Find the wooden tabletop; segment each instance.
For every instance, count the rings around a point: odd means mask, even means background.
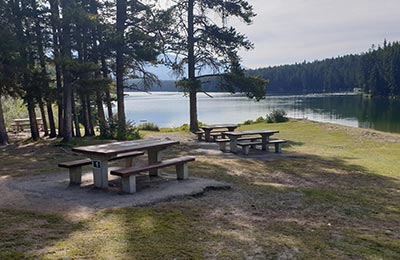
[[[250,135],[254,135],[259,134],[263,135],[264,134],[268,134],[273,135],[271,134],[279,133],[279,131],[277,130],[250,130],[246,131],[232,131],[224,132],[222,133],[228,136],[235,136]]]
[[[17,123],[18,122],[28,122],[31,120],[28,118],[22,118],[18,119],[14,119],[13,121]],[[37,121],[41,121],[43,119],[41,118],[36,118]]]
[[[239,127],[235,124],[217,124],[213,125],[208,125],[202,126],[199,128],[206,129],[210,129],[225,128],[235,128]]]
[[[155,149],[161,149],[172,145],[179,144],[179,141],[173,141],[153,139],[149,140],[148,138],[144,140],[128,141],[120,142],[116,142],[97,145],[83,146],[71,148],[73,152],[74,151],[86,154],[109,155],[116,155],[122,153],[130,152],[134,151],[147,150],[154,148]]]

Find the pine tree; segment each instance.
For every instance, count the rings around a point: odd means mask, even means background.
[[[202,91],[200,78],[202,70],[213,70],[215,74],[228,72],[232,64],[240,60],[237,53],[239,48],[250,49],[253,47],[246,37],[235,30],[235,28],[227,26],[228,17],[237,17],[247,24],[251,23],[252,19],[255,15],[251,6],[246,0],[212,0],[208,1],[190,0],[175,0],[173,5],[168,9],[167,13],[171,15],[170,21],[172,29],[169,38],[168,44],[171,52],[175,53],[177,57],[171,66],[180,74],[183,75],[185,71],[184,67],[187,66],[187,79],[182,80],[178,85],[182,87],[188,93],[190,106],[190,130],[195,132],[198,128],[197,103],[197,92]],[[220,23],[214,22],[209,16],[210,13],[219,15],[221,19]]]

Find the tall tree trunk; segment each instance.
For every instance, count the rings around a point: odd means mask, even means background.
[[[72,104],[73,100],[72,81],[72,77],[71,73],[65,63],[62,67],[63,75],[63,138],[62,142],[69,142],[72,138]],[[71,51],[70,22],[69,12],[71,11],[72,5],[71,0],[64,0],[63,3],[63,25],[62,42],[60,41],[61,45],[62,57],[65,62],[71,59]]]
[[[127,0],[117,0],[117,19],[116,26],[117,36],[116,59],[116,79],[117,95],[118,131],[118,138],[124,138],[126,131],[126,124],[124,102],[124,81],[123,83],[124,73],[124,38],[125,25],[127,14]]]
[[[87,101],[88,115],[89,131],[90,135],[93,136],[94,134],[94,126],[93,122],[94,122],[92,115],[92,107],[90,103],[90,99],[89,98],[85,101]]]
[[[101,91],[98,90],[96,93],[97,112],[98,120],[99,120],[100,134],[101,136],[105,136],[106,134],[106,124],[105,115],[103,107],[103,101]]]
[[[107,89],[105,91],[106,96],[105,100],[106,100],[107,111],[109,120],[112,120],[113,116],[111,98],[110,91],[111,90]],[[103,78],[108,78],[108,71],[105,58],[103,54],[101,54],[101,58],[102,70]]]
[[[49,136],[48,126],[47,125],[46,114],[44,104],[42,100],[39,100],[39,107],[42,119],[43,125],[44,136]]]
[[[75,136],[77,137],[81,137],[79,121],[78,114],[76,108],[75,102],[74,93],[72,93],[72,101],[71,105],[73,118],[73,122],[75,127]]]
[[[103,91],[101,90],[96,90],[96,101],[97,111],[98,123],[100,130],[100,135],[105,137],[106,133],[106,123],[104,110],[103,103]],[[98,26],[96,26],[92,31],[92,49],[93,47],[92,56],[92,61],[97,64],[99,63],[100,55],[98,46],[100,41],[100,38]],[[90,12],[94,15],[98,15],[97,5],[97,1],[93,0],[91,0],[90,3]],[[99,70],[95,72],[95,77],[97,78],[101,78],[102,76]],[[103,63],[101,62],[102,70],[103,68]],[[107,78],[107,74],[106,72],[105,78]]]
[[[91,136],[90,132],[89,121],[89,113],[88,111],[86,99],[87,99],[87,95],[83,94],[81,94],[80,97],[82,109],[83,118],[84,132],[84,136]]]
[[[59,31],[60,27],[59,24],[60,22],[58,0],[50,0],[51,18],[52,33],[53,45],[53,51],[55,67],[56,76],[57,96],[58,118],[58,136],[61,137],[63,136],[63,127],[64,123],[63,116],[63,102],[62,104],[63,98],[62,78],[61,76],[62,72],[62,68],[60,64],[60,36]]]
[[[194,44],[194,0],[189,0],[188,3],[188,61],[188,78],[190,82],[189,98],[190,108],[190,131],[194,132],[198,130],[197,107],[197,88],[195,72]]]
[[[57,136],[55,124],[54,115],[52,105],[53,104],[49,101],[47,101],[46,104],[48,115],[50,130],[49,137],[52,138],[56,137]]]
[[[41,69],[41,73],[45,76],[47,76],[46,62],[45,59],[43,43],[43,37],[39,19],[37,17],[35,21],[36,45],[37,43],[37,53],[39,57],[39,61]],[[49,134],[47,124],[46,115],[44,106],[43,99],[40,97],[38,101],[42,119],[44,132],[44,136],[48,136]],[[36,0],[31,0],[32,9],[35,11],[38,11],[37,8]],[[42,90],[46,93],[49,93],[49,84],[46,80],[44,88],[46,89]]]
[[[25,91],[24,101],[26,102],[30,121],[31,136],[34,141],[39,140],[39,135],[36,118],[35,109],[35,105],[33,95],[33,89],[30,88],[30,77],[28,74],[31,70],[33,65],[32,52],[28,53],[28,42],[29,32],[24,32],[23,21],[23,13],[27,10],[22,10],[27,8],[27,3],[23,1],[12,1],[12,7],[17,38],[21,44],[20,51],[23,64],[24,62],[25,70],[23,76],[22,86]]]
[[[109,120],[112,120],[113,116],[111,99],[110,90],[107,88],[105,91],[105,101],[107,108],[107,112]],[[108,78],[108,71],[105,54],[103,54],[105,53],[100,51],[101,69],[102,74],[103,78],[109,79]],[[98,40],[100,44],[100,46],[103,46],[103,41],[101,36],[99,34],[98,36]]]
[[[0,143],[1,145],[5,145],[9,144],[9,140],[5,125],[5,122],[3,112],[1,96],[0,99]]]
[[[36,118],[35,106],[34,102],[32,98],[27,98],[27,105],[28,113],[30,121],[31,136],[34,141],[38,140],[40,136],[39,135],[38,127]]]

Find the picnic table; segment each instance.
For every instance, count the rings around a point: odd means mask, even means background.
[[[235,131],[237,132],[232,131],[224,132],[222,133],[230,139],[230,151],[233,153],[237,153],[238,139],[244,136],[249,136],[260,135],[261,137],[261,143],[262,149],[263,151],[267,151],[267,147],[269,139],[270,136],[276,133],[280,132],[276,130],[250,130],[248,131]]]
[[[135,151],[147,151],[149,165],[156,164],[161,162],[161,151],[172,145],[180,144],[178,141],[174,141],[154,139],[145,139],[147,140],[128,141],[86,146],[76,147],[71,150],[77,152],[84,154],[89,157],[92,161],[93,176],[94,182],[94,186],[100,188],[108,188],[108,161],[119,154],[122,154]],[[149,176],[157,176],[159,172],[159,169],[154,169],[149,171]]]
[[[30,119],[28,118],[21,118],[19,119],[14,119],[12,124],[10,125],[12,126],[14,131],[16,132],[19,131],[23,131],[24,126],[30,126]],[[42,118],[36,118],[38,127],[41,128],[43,127],[43,122]]]
[[[226,129],[230,132],[233,132],[238,126],[235,124],[216,124],[212,125],[207,125],[199,127],[204,131],[205,136],[205,140],[208,142],[210,142],[212,141],[211,134],[212,131],[218,129]],[[221,132],[223,132],[222,130]]]

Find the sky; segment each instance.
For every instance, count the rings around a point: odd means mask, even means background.
[[[257,14],[251,25],[246,25],[233,18],[227,22],[249,37],[247,38],[254,43],[255,49],[248,51],[241,51],[242,65],[247,68],[256,68],[318,60],[350,54],[358,54],[367,51],[373,45],[383,44],[384,38],[388,41],[400,41],[400,0],[247,0],[253,7]],[[163,79],[170,77],[167,68],[158,68],[155,72]],[[160,0],[159,3],[166,3],[171,0]]]
[[[340,56],[347,54],[357,54],[368,51],[372,44],[382,44],[385,38],[389,41],[400,41],[400,0],[247,0],[252,4],[257,15],[254,19],[253,24],[248,26],[231,19],[231,21],[239,31],[247,35],[256,47],[252,51],[240,52],[243,65],[248,68],[255,68],[286,64],[292,64],[296,62],[311,61]]]

